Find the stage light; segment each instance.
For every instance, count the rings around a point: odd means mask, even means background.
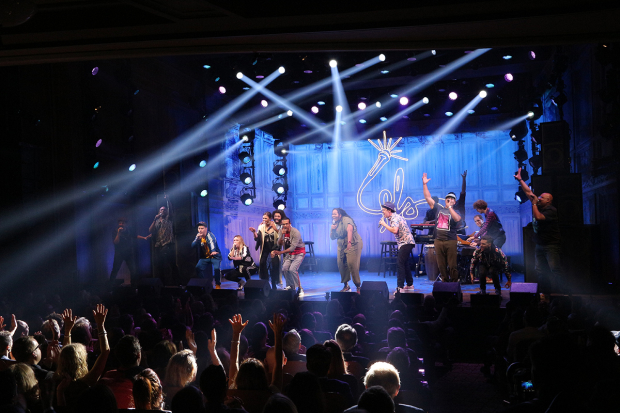
[[[360,102],[358,105],[358,109],[361,110],[367,109],[366,108],[366,104],[364,102]]]
[[[377,101],[375,104],[375,105],[377,108],[381,108],[382,104],[381,106],[381,102]]]
[[[524,181],[528,181],[529,179],[529,173],[525,168],[525,166],[522,166],[521,173],[521,177]]]
[[[523,203],[527,201],[527,197],[525,193],[521,187],[519,187],[519,189],[515,194],[515,195],[514,199],[520,203],[522,204]]]
[[[386,117],[382,117],[379,119],[383,122],[387,121],[388,119]]]
[[[215,78],[214,81],[217,82],[221,79],[220,78],[219,76]]]
[[[449,112],[445,112],[445,115],[449,117],[453,116],[453,112],[447,111]]]
[[[509,133],[510,136],[513,141],[520,141],[527,136],[528,130],[525,121],[522,121],[517,124],[513,127]]]
[[[431,51],[432,55],[436,55],[436,50],[433,50]]]
[[[226,88],[222,86],[219,87],[219,91],[221,94],[225,94],[226,92]]]
[[[342,112],[343,108],[341,105],[337,105],[339,106],[336,106],[335,110],[338,112]]]
[[[400,104],[403,105],[403,106],[408,104],[409,102],[408,98],[406,97],[401,97],[399,101]]]
[[[243,164],[247,164],[251,162],[252,158],[251,159],[251,154],[247,151],[246,150],[239,152],[238,156],[240,160]]]
[[[268,106],[268,102],[265,100],[261,100],[261,106],[266,108]]]
[[[494,88],[494,84],[492,83],[488,83],[484,86],[487,88]]]
[[[285,176],[287,172],[286,168],[282,163],[278,162],[274,165],[273,170],[274,174],[281,177]]]
[[[93,169],[97,169],[99,167],[100,163],[98,162],[96,162],[93,167]]]
[[[514,152],[514,158],[518,163],[522,163],[526,161],[528,159],[528,155],[527,152],[523,146],[523,144],[521,140],[519,143],[519,148],[518,150]]]
[[[273,204],[274,208],[278,210],[283,210],[286,208],[286,204],[284,200],[278,198],[278,199],[275,200]]]
[[[535,99],[529,107],[528,110],[528,118],[529,116],[532,121],[538,120],[543,114],[542,103],[541,99]],[[532,115],[530,117],[529,114],[531,111]]]
[[[313,106],[311,109],[312,113],[317,114],[318,114],[319,110],[320,109],[316,106]]]
[[[456,100],[458,96],[456,92],[450,92],[449,95],[449,99],[454,101],[455,100]]]
[[[289,152],[290,144],[280,139],[275,139],[274,142],[274,154],[279,157],[286,157]]]
[[[385,61],[386,59],[385,55],[384,54],[380,54],[379,56],[379,60],[381,61]]]
[[[540,155],[536,154],[529,159],[529,163],[533,170],[534,171],[536,171],[541,168],[542,164]]]
[[[475,113],[475,110],[471,109],[469,111],[468,109],[468,114],[470,114],[470,115]]]
[[[280,195],[287,191],[287,187],[286,183],[276,180],[273,184],[272,189],[275,192]]]
[[[323,101],[318,101],[317,104],[321,106],[326,104],[325,103],[324,101]]]
[[[390,97],[393,98],[398,98],[398,94],[391,94]]]
[[[99,139],[96,143],[96,145],[95,145],[97,148],[101,146],[102,142],[102,139]]]
[[[504,78],[506,82],[512,82],[514,80],[514,76],[510,73],[506,73],[508,74],[505,74]]]
[[[133,94],[136,95],[141,91],[138,89],[136,90],[135,90]]]
[[[532,111],[528,111],[527,113],[527,117],[530,118],[530,119],[534,117],[534,112]]]
[[[335,60],[330,60],[329,62],[329,66],[333,68],[337,67],[337,61]]]
[[[280,74],[284,74],[285,72],[285,68],[281,66],[282,67],[279,67],[278,71]]]
[[[247,90],[245,91],[250,90],[250,87],[246,87],[248,86],[244,87],[243,86],[243,90]]]
[[[240,181],[246,185],[250,185],[252,182],[252,177],[250,173],[246,172],[242,173],[240,176]]]
[[[208,193],[208,191],[207,190],[203,190],[200,192],[200,196],[202,197],[206,197]]]
[[[359,123],[365,124],[367,121],[365,119],[361,119],[360,118]]]
[[[293,116],[293,112],[292,110],[288,110],[287,113],[287,115],[290,116],[288,117]]]
[[[136,168],[136,164],[132,164],[131,166],[130,164],[129,171],[134,171]]]
[[[247,131],[247,129],[243,134],[241,138],[241,140],[247,143],[250,143],[254,141],[256,136],[256,132],[255,130],[251,130]]]
[[[510,55],[504,55],[503,58],[504,60],[508,60],[512,59],[512,56]]]
[[[389,72],[389,70],[381,70],[380,73],[383,74],[388,74]]]
[[[426,97],[425,96],[422,100],[422,101],[424,104],[428,104],[429,103],[429,99]]]
[[[256,79],[264,79],[264,76],[262,75],[258,75],[257,74]]]
[[[536,53],[534,51],[530,51],[528,55],[529,59],[531,60],[535,60],[536,58]]]
[[[99,69],[98,67],[93,67],[91,71],[92,75],[94,76],[98,73]]]
[[[205,69],[209,69],[212,67],[209,65],[205,65],[207,64],[203,65],[203,68]]]
[[[248,206],[252,205],[254,199],[250,194],[246,193],[242,195],[241,194],[240,200],[241,198],[241,202],[245,205]]]
[[[202,168],[204,168],[207,164],[206,160],[201,160],[199,163],[199,167]]]
[[[486,98],[487,96],[487,92],[483,90],[479,92],[479,97],[482,98]]]

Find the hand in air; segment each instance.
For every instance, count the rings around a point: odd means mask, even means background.
[[[234,336],[236,334],[239,335],[247,325],[248,324],[248,320],[246,320],[244,324],[242,321],[242,316],[239,314],[235,314],[232,319],[228,319],[231,324]]]
[[[427,184],[431,179],[429,178],[427,178],[427,173],[423,173],[423,184]]]
[[[519,167],[517,172],[514,176],[514,178],[518,181],[522,180],[521,179],[521,169],[523,168]]]
[[[463,174],[460,175],[464,178],[466,178],[467,174],[467,170],[465,170]]]

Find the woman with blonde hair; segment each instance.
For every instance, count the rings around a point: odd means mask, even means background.
[[[137,375],[134,382],[132,391],[135,408],[145,410],[161,410],[163,407],[163,402],[164,396],[161,382],[155,371],[149,368],[144,370]]]
[[[40,400],[40,392],[38,382],[32,369],[26,363],[17,363],[10,366],[9,368],[15,379],[17,384],[17,394],[18,396],[17,401],[26,411],[31,410],[36,407]]]
[[[280,248],[277,244],[279,229],[277,223],[273,221],[271,212],[264,212],[261,224],[256,229],[250,226],[249,230],[253,233],[256,244],[255,249],[260,250],[259,271],[260,278],[264,280],[271,278],[272,288],[276,289],[279,282],[280,257],[276,257],[270,258],[271,252]],[[284,216],[282,211],[276,211],[280,213],[280,219]],[[269,260],[271,260],[271,266],[269,271]]]
[[[166,407],[169,407],[173,397],[180,390],[187,385],[195,380],[197,372],[197,362],[194,353],[190,350],[182,350],[173,355],[168,364],[166,370],[166,374],[164,386],[165,400]]]
[[[246,282],[250,280],[250,271],[257,269],[248,248],[243,239],[240,235],[235,235],[233,242],[233,246],[230,251],[228,258],[232,260],[235,268],[226,274],[225,278],[231,281],[234,281],[238,283],[238,290],[242,289]],[[242,276],[246,281],[242,280]]]

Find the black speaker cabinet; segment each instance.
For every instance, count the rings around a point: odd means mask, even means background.
[[[519,306],[523,307],[527,307],[536,297],[538,287],[538,283],[513,283],[511,287],[510,294],[510,301]]]
[[[246,283],[244,287],[245,299],[252,299],[250,300],[259,299],[264,299],[269,296],[271,289],[270,285],[268,280],[262,280],[251,280]]]
[[[202,295],[208,292],[212,289],[212,282],[209,282],[209,280],[200,278],[191,278],[188,282],[185,290],[193,295],[198,296]]]
[[[159,296],[161,292],[163,285],[162,281],[158,278],[142,278],[138,284],[138,292],[142,295],[150,295]]]
[[[568,123],[564,121],[558,121],[554,122],[545,122],[540,124],[542,139],[541,149],[542,167],[542,172],[544,175],[553,174],[566,174],[570,172],[570,136]]]
[[[383,281],[364,281],[361,286],[360,293],[362,296],[370,298],[377,295],[382,297],[382,298],[389,301],[389,290],[387,284],[387,282]]]
[[[462,294],[461,287],[459,282],[446,282],[436,281],[433,285],[432,295],[434,296],[438,304],[443,304],[447,303],[450,299],[454,297],[460,302],[462,302]]]
[[[334,292],[330,292],[330,296],[331,300],[338,300],[344,309],[346,309],[350,308],[353,300],[357,293],[351,291],[347,292],[333,291]]]

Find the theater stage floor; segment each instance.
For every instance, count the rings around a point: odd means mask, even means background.
[[[301,283],[305,294],[303,298],[304,301],[325,301],[326,292],[340,291],[343,285],[340,282],[340,274],[337,272],[325,272],[315,273],[306,271],[303,275],[300,272]],[[364,271],[360,273],[361,281],[386,281],[390,292],[390,299],[394,298],[393,294],[397,285],[396,276],[380,276],[375,272],[370,272]],[[426,275],[418,277],[414,277],[414,291],[408,290],[416,293],[431,294],[433,287],[433,281],[429,281]],[[463,305],[468,305],[470,301],[470,295],[479,291],[479,284],[462,284],[461,287],[463,295]],[[503,287],[506,281],[504,277],[502,283],[502,307],[509,298],[509,290]],[[236,288],[237,284],[229,281],[222,281],[222,288],[227,289],[231,289]],[[512,282],[523,282],[524,278],[523,274],[515,273],[512,276]],[[491,283],[487,287],[487,292],[494,293],[494,289]],[[243,293],[239,293],[239,298],[243,298]],[[354,285],[350,282],[353,291],[355,291]],[[253,276],[252,279],[257,279],[257,276]]]

